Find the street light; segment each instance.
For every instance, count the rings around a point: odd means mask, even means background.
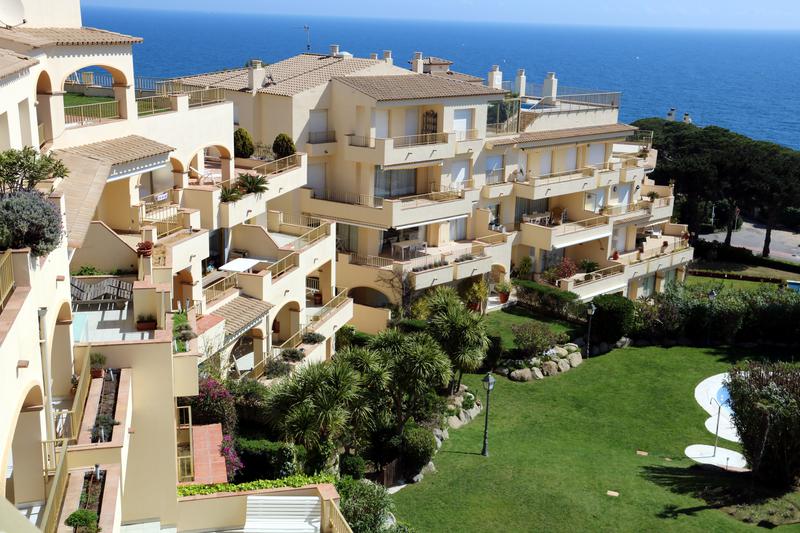
[[[494,387],[496,380],[489,371],[482,380],[483,385],[486,392],[486,403],[485,420],[484,435],[482,455],[488,457],[488,423],[489,409],[490,393]]]
[[[588,359],[590,356],[591,331],[592,318],[596,310],[596,306],[592,302],[587,309],[588,321],[588,329],[586,341],[586,358]]]
[[[710,304],[710,310],[707,322],[707,345],[710,345],[710,335],[711,325],[713,321],[714,305],[715,300],[717,296],[716,290],[712,289],[708,292],[708,297]]]

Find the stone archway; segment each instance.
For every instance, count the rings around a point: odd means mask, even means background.
[[[270,329],[273,341],[273,345],[279,345],[297,333],[300,329],[300,315],[302,307],[297,301],[290,301],[283,305],[271,320]]]
[[[52,394],[56,397],[64,397],[69,396],[71,387],[72,374],[77,373],[74,368],[72,347],[73,343],[72,324],[73,320],[70,302],[63,302],[58,312],[53,337],[50,356],[51,362]]]
[[[202,146],[193,151],[188,164],[188,174],[189,178],[199,184],[215,184],[228,181],[233,177],[234,161],[231,152],[227,147],[217,144],[209,144],[211,145]]]
[[[2,465],[4,472],[11,471],[11,476],[5,486],[5,496],[8,501],[17,506],[27,503],[43,501],[46,497],[44,479],[44,466],[42,460],[42,449],[44,418],[43,404],[44,398],[42,390],[38,384],[32,384],[27,390],[18,408],[13,427],[13,433],[9,435],[10,447],[7,442]]]

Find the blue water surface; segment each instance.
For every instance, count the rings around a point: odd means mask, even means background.
[[[528,24],[381,20],[214,13],[198,13],[83,7],[84,24],[144,37],[144,43],[135,47],[135,64],[139,75],[163,77],[242,66],[250,57],[272,62],[306,50],[305,24],[311,27],[312,50],[324,53],[332,42],[361,57],[390,48],[397,64],[405,66],[415,50],[455,61],[453,69],[484,77],[492,64],[499,64],[507,79],[512,79],[517,68],[526,68],[529,81],[540,82],[547,71],[556,71],[562,85],[623,92],[621,118],[624,122],[650,116],[664,116],[668,108],[675,106],[680,114],[688,110],[697,124],[716,124],[753,137],[800,148],[800,52],[800,32],[758,32],[539,26]]]

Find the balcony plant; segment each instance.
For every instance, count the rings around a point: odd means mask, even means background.
[[[88,509],[78,509],[70,514],[66,519],[64,523],[65,525],[74,529],[76,533],[98,533],[100,530],[98,523],[99,518],[96,512]]]
[[[500,303],[505,303],[508,301],[512,287],[510,283],[504,280],[496,284],[495,289],[499,297]]]
[[[13,249],[30,248],[32,254],[37,257],[45,256],[58,246],[62,238],[62,222],[61,215],[57,207],[38,191],[20,190],[0,196],[0,249]]]
[[[654,191],[651,191],[646,194],[647,198],[648,197],[651,202],[658,198],[660,198],[660,194],[658,192]]]
[[[473,311],[480,311],[481,307],[488,297],[489,291],[489,287],[485,280],[482,277],[480,280],[470,286],[466,291],[465,298],[466,303],[469,309]]]
[[[119,425],[119,421],[115,420],[112,416],[105,414],[98,414],[95,420],[95,424],[92,428],[91,433],[92,442],[109,442],[113,428],[113,426]]]
[[[599,264],[594,261],[585,259],[580,262],[579,266],[580,270],[588,274],[595,271],[599,269]]]
[[[301,350],[297,348],[288,348],[281,351],[281,358],[289,362],[299,362],[305,357],[305,353]]]
[[[106,363],[106,357],[100,353],[94,352],[90,354],[90,372],[92,378],[99,378],[103,377],[103,370]]]
[[[249,132],[244,128],[237,128],[234,132],[233,140],[234,142],[234,155],[238,158],[250,158],[253,154],[255,150],[255,146],[252,138]]]
[[[284,133],[279,133],[276,137],[273,143],[272,150],[276,159],[281,159],[292,155],[296,153],[296,147],[291,137]]]
[[[236,186],[229,186],[223,185],[221,188],[220,197],[220,201],[223,203],[236,202],[242,198],[242,192],[240,188]]]
[[[151,331],[156,329],[157,325],[157,320],[155,316],[151,314],[145,315],[140,315],[137,316],[136,328],[137,326],[137,331]]]
[[[318,344],[324,341],[325,337],[319,333],[313,332],[308,332],[302,335],[302,342],[305,344]]]
[[[266,176],[262,175],[255,175],[243,173],[240,173],[238,177],[237,185],[243,194],[260,194],[266,192],[268,189]]]
[[[475,256],[474,255],[470,253],[466,253],[459,256],[454,260],[455,263],[459,263],[474,260]]]
[[[146,240],[148,241],[139,242],[137,245],[136,252],[139,257],[151,257],[152,255],[154,244],[152,241]]]

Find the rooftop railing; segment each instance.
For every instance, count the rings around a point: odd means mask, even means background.
[[[12,251],[8,249],[0,255],[0,311],[2,311],[7,301],[15,287],[15,282],[13,270]]]
[[[234,272],[204,288],[203,293],[206,305],[220,298],[228,291],[234,289],[238,286],[238,281],[236,273]]]
[[[260,174],[268,176],[286,171],[292,169],[301,167],[302,161],[302,153],[296,153],[285,157],[264,163],[253,168],[252,171]]]
[[[120,118],[119,107],[119,103],[116,99],[112,101],[102,102],[64,107],[65,120],[65,124],[70,125],[87,125],[96,124]]]
[[[171,99],[167,96],[158,95],[156,96],[141,97],[136,99],[138,114],[138,116],[149,116],[160,113],[171,111],[172,107]]]
[[[308,144],[320,144],[336,142],[336,132],[332,130],[331,131],[313,132],[308,132]]]

